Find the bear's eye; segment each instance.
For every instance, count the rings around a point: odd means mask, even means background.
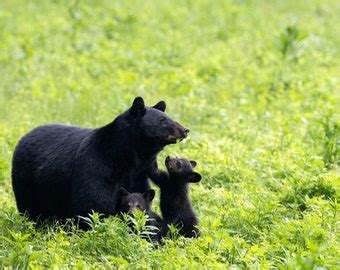
[[[160,121],[161,123],[165,123],[166,122],[166,118],[164,117],[162,117]]]

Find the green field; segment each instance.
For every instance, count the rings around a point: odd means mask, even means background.
[[[0,268],[63,269],[113,268],[146,269],[243,269],[340,269],[340,263],[340,176],[339,172],[340,44],[340,2],[336,0],[286,1],[208,0],[190,1],[36,1],[1,0],[0,8]],[[142,217],[135,217],[139,227],[135,233],[130,232],[127,225],[115,217],[93,222],[94,230],[86,232],[56,224],[38,228],[31,222],[18,214],[11,185],[11,159],[14,148],[20,137],[37,125],[54,122],[78,125],[85,127],[100,127],[128,108],[136,95],[141,95],[149,106],[160,100],[167,101],[167,113],[191,130],[189,138],[179,144],[168,146],[157,159],[161,165],[168,154],[187,157],[198,162],[197,171],[203,175],[202,182],[191,186],[191,198],[200,222],[201,238],[188,240],[177,236],[175,230],[163,246],[158,248],[139,236],[144,230]],[[158,198],[153,207],[159,213]]]

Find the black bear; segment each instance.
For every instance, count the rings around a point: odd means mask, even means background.
[[[172,158],[168,156],[165,161],[165,164],[168,172],[159,171],[155,162],[151,164],[152,168],[149,175],[150,179],[157,185],[160,187],[161,194],[160,197],[160,206],[163,218],[162,227],[159,233],[159,239],[168,233],[168,224],[178,225],[180,228],[178,232],[186,237],[195,237],[199,236],[199,230],[195,227],[198,223],[197,218],[192,208],[188,193],[188,183],[198,183],[201,179],[201,175],[198,173],[193,171],[193,168],[198,164],[194,161],[190,161],[184,158]]]
[[[127,214],[131,214],[134,210],[144,211],[147,213],[151,210],[152,200],[153,200],[155,195],[155,191],[152,189],[150,189],[144,193],[132,193],[128,192],[125,188],[121,187],[119,190],[119,194],[117,204],[117,212]]]
[[[149,219],[146,225],[150,225],[156,228],[159,228],[161,221],[160,216],[151,210],[152,202],[156,192],[152,189],[150,189],[146,192],[142,194],[140,193],[132,193],[128,192],[125,188],[121,187],[119,190],[117,205],[117,212],[121,214],[132,214],[135,210],[144,211],[148,215]]]
[[[164,113],[166,105],[162,100],[152,107],[145,106],[144,101],[141,97],[137,97],[133,102],[132,106],[106,126],[94,129],[86,129],[78,127],[58,124],[44,125],[36,128],[21,138],[15,149],[12,162],[12,183],[18,209],[22,213],[26,212],[30,218],[39,220],[51,217],[62,219],[69,217],[85,216],[93,210],[106,215],[117,214],[116,207],[118,189],[123,187],[132,192],[143,193],[150,189],[146,169],[151,163],[155,162],[157,154],[167,145],[172,144],[187,137],[189,130],[173,120]]]

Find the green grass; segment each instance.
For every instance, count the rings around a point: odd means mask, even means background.
[[[33,1],[1,0],[0,5],[0,248],[0,268],[35,269],[52,268],[112,268],[218,269],[235,268],[272,269],[340,269],[339,194],[340,187],[339,158],[340,2],[335,0],[287,1],[189,1]],[[163,99],[168,103],[167,113],[191,129],[190,138],[177,145],[167,147],[158,158],[161,164],[167,154],[184,156],[198,161],[197,169],[203,176],[202,182],[191,187],[192,202],[200,220],[201,239],[184,239],[175,235],[162,247],[157,248],[139,236],[144,230],[142,217],[136,217],[138,230],[132,234],[125,223],[114,217],[99,221],[96,215],[92,231],[82,232],[55,224],[36,229],[33,223],[18,214],[11,186],[10,166],[13,150],[19,138],[32,128],[43,123],[58,122],[91,127],[104,125],[129,106],[135,95],[141,95],[150,106]],[[158,202],[153,206],[159,212]]]

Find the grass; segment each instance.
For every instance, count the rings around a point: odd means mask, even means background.
[[[0,4],[0,219],[0,268],[34,269],[51,268],[95,269],[99,268],[204,269],[248,268],[257,269],[340,269],[339,230],[339,93],[340,3],[334,0],[290,1],[110,1],[33,1],[3,0]],[[139,235],[145,234],[144,216],[135,217],[136,230],[131,232],[125,222],[113,217],[100,221],[94,213],[93,230],[88,232],[79,231],[70,224],[66,227],[56,224],[36,228],[33,223],[18,214],[11,186],[10,165],[13,150],[20,137],[35,126],[45,123],[56,122],[92,127],[104,125],[129,106],[135,95],[142,95],[149,106],[163,99],[168,103],[167,113],[191,129],[190,138],[177,145],[167,147],[158,158],[161,164],[167,154],[184,156],[198,161],[197,169],[203,176],[202,182],[191,187],[192,202],[199,217],[203,236],[198,239],[184,239],[173,233],[164,246],[157,248]],[[153,207],[159,212],[158,202]]]

